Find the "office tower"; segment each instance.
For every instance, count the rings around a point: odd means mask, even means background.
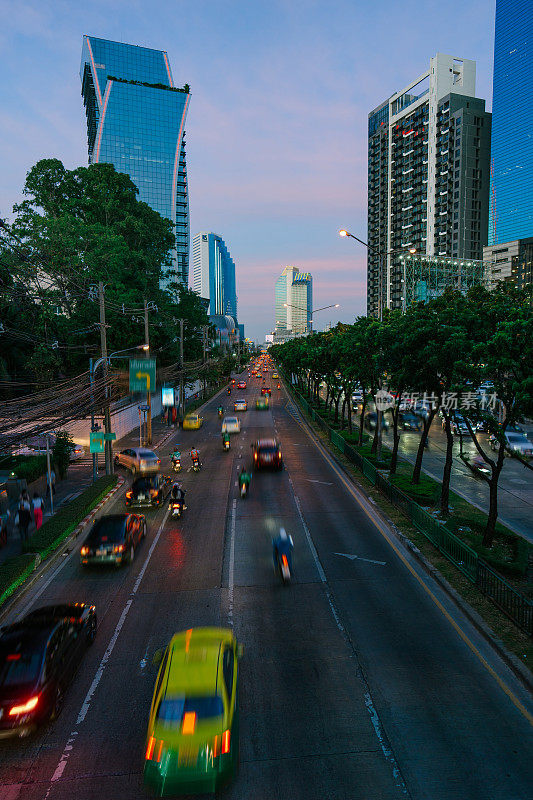
[[[499,243],[495,243],[484,248],[484,257],[488,270],[488,280],[489,288],[493,289],[501,281],[509,282],[518,288],[523,288],[533,285],[533,236],[528,238]]]
[[[533,3],[529,0],[496,0],[494,57],[491,161],[492,169],[489,236],[489,245],[512,243],[533,236]]]
[[[312,322],[312,277],[310,273],[300,273],[297,267],[287,266],[275,282],[275,325],[278,338],[288,332],[294,335],[301,335],[307,333],[311,330]]]
[[[482,259],[482,249],[487,240],[489,184],[490,130],[491,115],[485,111],[485,101],[475,97],[475,62],[440,54],[430,59],[429,69],[372,111],[368,121],[368,239],[367,308],[369,314],[380,316],[384,307],[397,308],[404,304],[403,272],[398,256],[411,251],[427,256]]]
[[[200,232],[194,236],[192,249],[193,263],[193,290],[202,297],[209,300],[208,315],[228,315],[237,321],[237,303],[235,269],[235,264],[222,237],[212,232]]]
[[[175,87],[166,52],[92,37],[84,35],[80,73],[87,123],[89,163],[112,163],[118,172],[128,174],[139,190],[138,198],[172,222],[176,237],[176,245],[171,254],[173,278],[187,287],[189,258],[189,215],[184,126],[190,97],[188,85],[183,88]]]

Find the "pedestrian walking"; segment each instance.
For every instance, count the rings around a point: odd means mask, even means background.
[[[54,468],[52,467],[49,477],[47,477],[48,484],[47,485],[47,489],[50,496],[55,495],[56,491],[55,485],[56,483],[56,476]]]
[[[33,507],[35,526],[38,531],[42,525],[43,519],[43,513],[44,503],[43,499],[39,496],[37,492],[34,492],[33,499]]]
[[[32,519],[29,495],[26,492],[22,494],[19,505],[18,514],[19,523],[18,521],[20,535],[22,544],[24,544],[28,539],[28,528]]]

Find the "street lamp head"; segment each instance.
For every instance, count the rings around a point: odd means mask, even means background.
[[[340,307],[340,303],[339,305],[338,303],[333,306],[336,308]]]
[[[416,248],[409,248],[409,253],[414,254],[418,251],[417,250]]]
[[[343,229],[339,231],[339,235],[343,237],[349,236],[348,235],[348,231]]]
[[[138,347],[136,348],[144,351],[148,351],[150,348],[149,344],[145,344],[147,343],[140,345],[136,346]]]

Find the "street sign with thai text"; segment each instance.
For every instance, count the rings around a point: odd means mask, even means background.
[[[143,358],[132,358],[129,362],[129,392],[139,392],[154,391],[156,382],[156,359]]]

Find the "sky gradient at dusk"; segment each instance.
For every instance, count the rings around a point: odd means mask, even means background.
[[[87,0],[83,4],[54,0],[0,0],[0,68],[0,216],[10,218],[13,203],[18,201],[27,170],[42,157],[58,157],[69,168],[87,164],[86,122],[80,90],[79,69],[83,33],[168,51],[176,86],[190,83],[192,95],[186,128],[192,236],[200,229],[222,234],[236,263],[240,319],[250,337],[261,340],[274,323],[274,280],[288,263],[314,274],[314,307],[340,302],[341,308],[315,316],[315,328],[329,321],[350,321],[366,309],[366,255],[357,243],[338,237],[338,228],[345,227],[364,239],[366,234],[367,112],[426,69],[431,56],[443,52],[477,61],[477,95],[491,102],[494,19],[494,0],[451,0],[445,5],[438,0],[374,0],[192,0]]]

